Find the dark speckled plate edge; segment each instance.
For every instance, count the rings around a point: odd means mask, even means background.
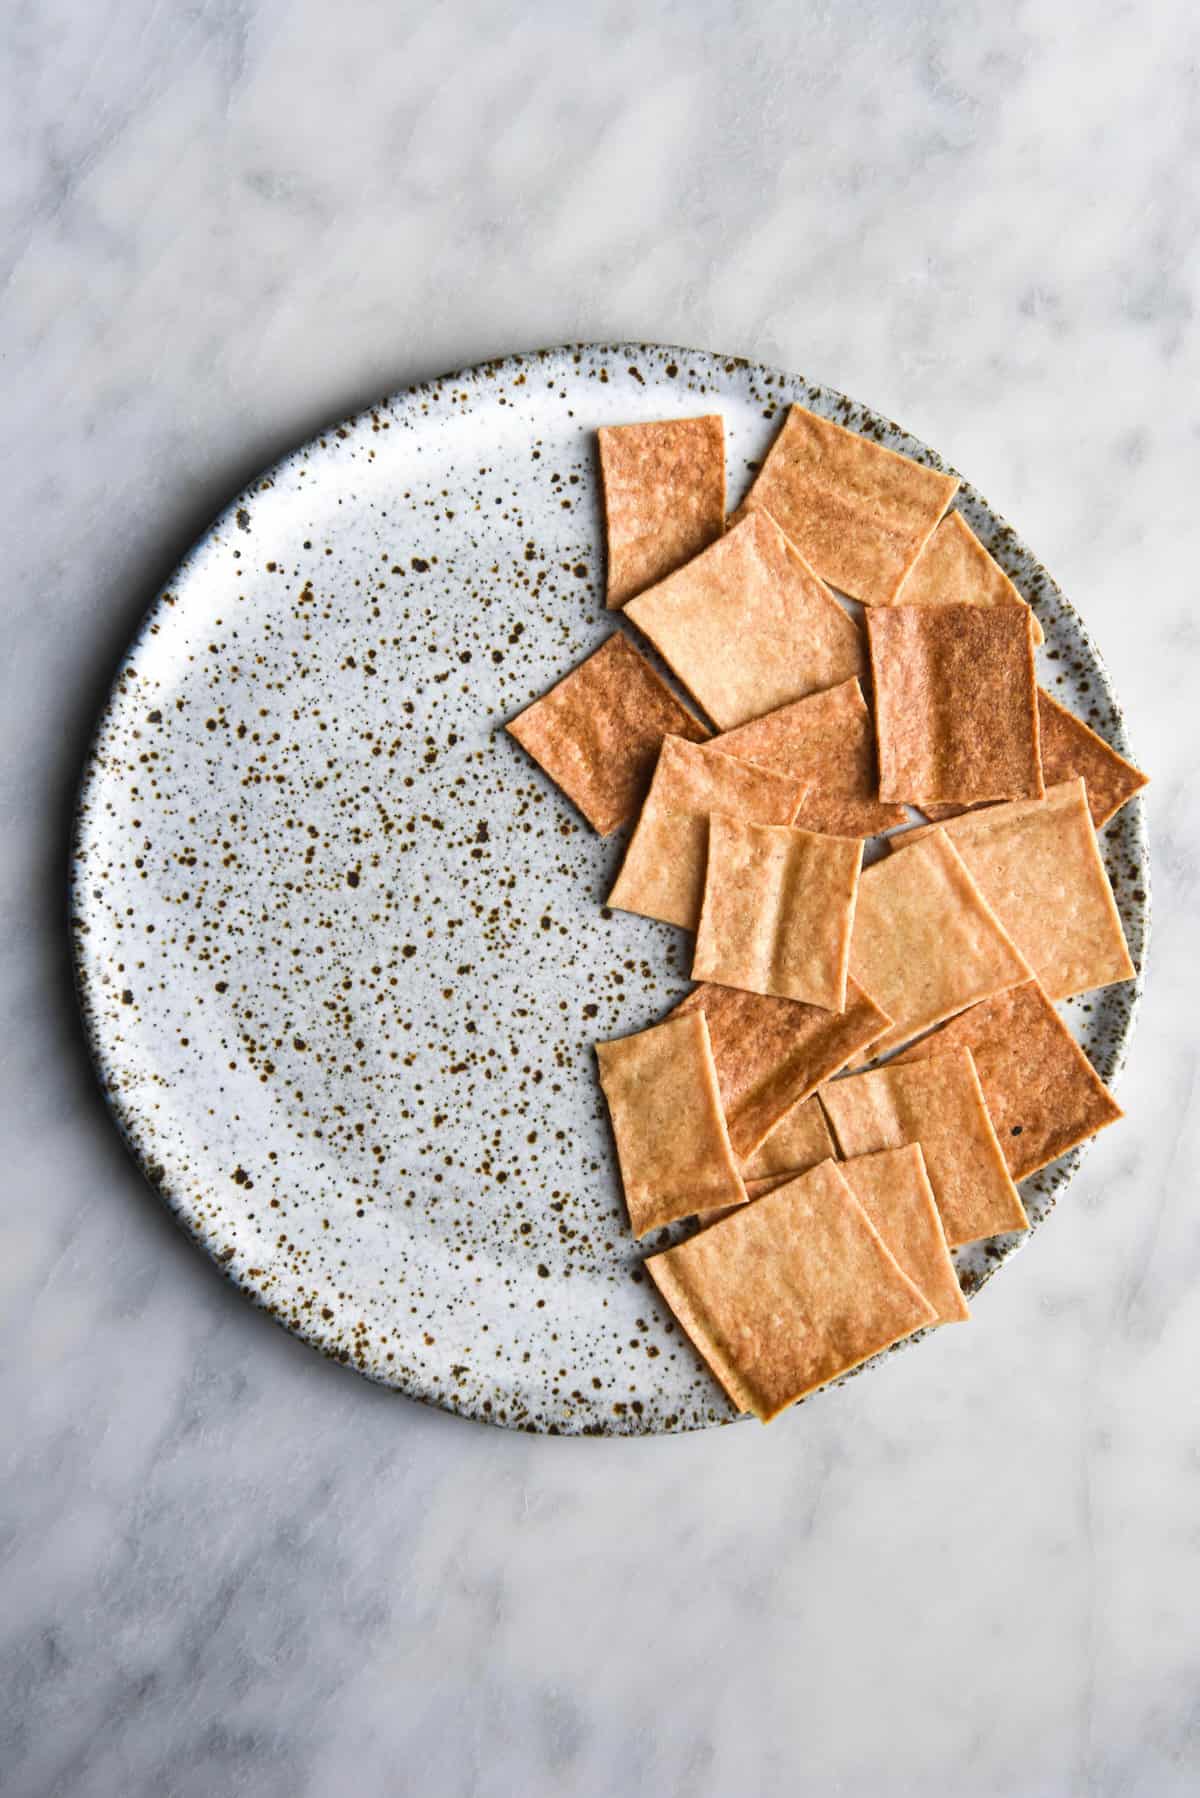
[[[324,1356],[350,1366],[384,1388],[467,1418],[537,1433],[576,1433],[571,1427],[523,1419],[442,1390],[422,1389],[410,1380],[398,1385],[322,1341],[319,1330],[304,1328],[277,1315],[265,1296],[242,1282],[197,1221],[161,1184],[162,1171],[141,1151],[136,1118],[124,1106],[106,1072],[106,1051],[89,997],[86,973],[74,946],[80,925],[78,844],[88,788],[97,767],[97,751],[110,713],[120,704],[123,679],[183,571],[198,552],[293,461],[327,436],[351,431],[382,408],[417,407],[446,387],[505,380],[530,364],[577,363],[580,357],[625,368],[641,359],[687,364],[709,392],[720,393],[720,377],[738,373],[770,392],[780,405],[797,399],[841,423],[933,467],[957,474],[935,451],[894,422],[830,388],[744,358],[664,344],[627,342],[610,344],[575,343],[493,359],[404,389],[352,416],[336,420],[262,472],[221,511],[183,557],[163,589],[155,596],[121,659],[95,724],[81,772],[72,822],[67,895],[76,996],[93,1069],[120,1136],[138,1168],[183,1232],[205,1249],[220,1271],[257,1307]],[[1058,611],[1078,638],[1089,675],[1099,687],[1100,713],[1089,720],[1121,754],[1135,761],[1125,721],[1103,658],[1079,615],[1042,564],[971,483],[963,480],[955,503],[1043,620]],[[1151,918],[1150,861],[1143,801],[1133,799],[1101,833],[1101,844],[1138,974],[1123,999],[1120,1025],[1105,1038],[1094,1058],[1100,1075],[1111,1085],[1126,1063],[1145,978]],[[1032,1222],[1028,1234],[992,1239],[960,1270],[972,1298],[1010,1256],[1030,1240],[1078,1171],[1087,1142],[1021,1185]],[[589,1426],[587,1434],[677,1433],[734,1421],[727,1410],[680,1417],[671,1430],[650,1419]],[[845,1375],[848,1380],[922,1338],[917,1335]]]

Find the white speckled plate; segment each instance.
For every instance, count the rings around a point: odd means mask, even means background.
[[[597,838],[500,726],[615,628],[606,612],[593,434],[596,425],[719,409],[726,424],[733,501],[792,398],[940,467],[929,449],[864,408],[797,377],[705,353],[625,344],[512,357],[399,395],[298,450],[239,497],[187,557],[151,609],[117,676],[82,780],[71,910],[83,1016],[104,1089],[132,1151],[179,1221],[248,1295],[313,1345],[398,1390],[495,1423],[560,1432],[657,1432],[729,1421],[731,1410],[659,1305],[626,1226],[590,1045],[653,1021],[686,990],[686,938],[671,927],[600,909],[624,843]],[[968,485],[958,503],[1036,609],[1046,633],[1039,678],[1123,752],[1130,753],[1108,676],[1076,613],[1011,530]],[[1135,963],[1142,968],[1148,925],[1148,857],[1138,800],[1104,832],[1104,848]],[[1103,1078],[1113,1078],[1128,1044],[1140,980],[1074,1004],[1071,1019]],[[1023,1186],[1035,1227],[1076,1172],[1077,1150]],[[1019,1241],[1005,1237],[959,1254],[967,1289],[976,1290]]]

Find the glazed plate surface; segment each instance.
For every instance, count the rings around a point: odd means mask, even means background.
[[[595,426],[718,410],[725,419],[732,507],[792,399],[940,467],[938,456],[892,424],[829,389],[736,359],[658,346],[583,346],[509,358],[398,395],[299,449],[238,496],[156,598],[117,676],[83,777],[73,858],[72,925],[84,1025],[107,1099],[133,1153],[178,1220],[254,1301],[320,1350],[405,1393],[487,1421],[541,1430],[635,1434],[728,1422],[734,1414],[658,1301],[626,1223],[591,1044],[651,1024],[688,989],[689,941],[672,927],[602,909],[626,836],[598,839],[501,727],[608,635]],[[1047,636],[1038,657],[1040,682],[1130,755],[1112,684],[1078,615],[1008,525],[967,485],[957,503],[1035,608]],[[1136,966],[1143,968],[1148,926],[1148,860],[1140,800],[1109,824],[1101,841]],[[1127,1051],[1141,979],[1073,1002],[1067,1015],[1102,1077],[1112,1081]],[[1021,1187],[1036,1229],[1077,1171],[1077,1150]],[[967,1292],[974,1292],[1024,1239],[1002,1238],[958,1252]]]

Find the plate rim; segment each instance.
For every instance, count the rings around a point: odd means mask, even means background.
[[[630,1437],[682,1434],[745,1420],[731,1415],[681,1417],[672,1427],[656,1421],[593,1422],[578,1430],[485,1410],[481,1399],[391,1379],[324,1340],[318,1330],[284,1318],[265,1293],[243,1281],[237,1269],[221,1255],[183,1202],[163,1186],[164,1170],[141,1152],[136,1129],[107,1073],[107,1050],[88,991],[88,976],[80,949],[80,911],[76,904],[83,873],[81,854],[89,791],[102,765],[100,754],[105,730],[120,704],[124,678],[190,562],[293,463],[332,436],[348,436],[381,411],[414,407],[452,384],[474,385],[560,358],[636,359],[640,354],[701,361],[715,374],[741,372],[769,387],[816,391],[836,409],[870,420],[874,431],[904,442],[906,453],[961,480],[957,496],[995,522],[1014,558],[1029,566],[1035,579],[1071,619],[1093,663],[1096,678],[1115,725],[1113,747],[1136,764],[1125,715],[1106,662],[1085,621],[1044,564],[1005,517],[934,448],[878,410],[821,381],[746,357],[651,340],[571,341],[543,348],[514,351],[393,390],[352,413],[338,415],[283,453],[239,489],[188,546],[151,598],[114,668],[92,726],[75,788],[70,819],[66,895],[74,993],[90,1067],[120,1138],[136,1169],[177,1225],[234,1288],[290,1336],[391,1393],[463,1418],[522,1433]],[[1144,990],[1152,930],[1151,862],[1144,801],[1140,791],[1126,806],[1139,878],[1140,961],[1130,988],[1127,1014],[1106,1083],[1112,1086],[1127,1064]],[[1027,1233],[1009,1238],[972,1287],[972,1298],[1038,1233],[1077,1174],[1093,1136],[1042,1170],[1052,1178],[1041,1214]],[[873,1357],[830,1385],[840,1385],[921,1339],[923,1331]]]

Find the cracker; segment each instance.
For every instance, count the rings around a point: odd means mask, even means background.
[[[893,603],[900,586],[956,492],[959,479],[935,471],[797,406],[792,405],[739,512],[766,507],[817,573],[845,593],[870,605]]]
[[[706,1013],[722,1103],[734,1152],[740,1158],[751,1157],[780,1121],[889,1026],[889,1018],[852,979],[848,981],[846,1009],[838,1013],[791,1001],[714,985],[699,986],[680,1003],[673,1016],[701,1009]]]
[[[821,1089],[820,1097],[842,1154],[848,1158],[919,1141],[948,1244],[954,1246],[1001,1233],[1027,1229],[1028,1221],[995,1134],[969,1048],[956,1048],[911,1066],[883,1068],[833,1081]]]
[[[1053,1001],[1134,977],[1117,908],[1099,850],[1082,778],[1051,787],[1043,800],[1019,801],[966,813],[937,826],[921,826],[896,838],[892,861],[899,861],[938,828],[954,845],[991,908]]]
[[[725,462],[723,420],[718,414],[698,417],[602,428],[597,431],[605,504],[608,557],[607,605],[616,608],[694,556],[723,533],[725,505]]]
[[[844,1007],[850,941],[862,855],[862,839],[825,836],[787,827],[749,824],[713,812],[709,822],[709,848],[702,910],[696,938],[692,977],[840,1011]]]
[[[907,815],[903,807],[879,801],[876,750],[870,714],[857,679],[849,679],[828,690],[805,697],[725,733],[716,741],[724,753],[804,779],[809,788],[795,821],[800,828],[837,836],[871,836],[903,823]]]
[[[881,799],[918,805],[947,801],[966,804],[982,800],[1041,796],[1043,789],[1039,743],[1037,694],[1028,608],[949,605],[935,608],[898,606],[873,610],[866,618],[874,685]]]
[[[600,1080],[609,1108],[632,1231],[637,1236],[703,1209],[744,1202],[745,1194],[729,1143],[704,1014],[693,1011],[631,1036],[596,1044]]]
[[[974,1002],[1028,979],[1030,970],[947,837],[932,834],[922,843],[872,865],[860,879],[850,957],[850,971],[893,1019],[892,1027],[872,1044],[872,1054],[883,1054]],[[904,867],[904,858],[924,850],[923,861]]]
[[[715,810],[756,823],[789,824],[806,790],[801,781],[727,757],[711,747],[669,736],[664,740],[649,792],[608,902],[611,906],[694,930],[700,918],[708,844],[708,815]]]
[[[641,629],[720,729],[729,729],[791,701],[861,673],[866,667],[862,632],[766,512],[759,511],[743,520],[696,558],[630,603],[626,614]]]
[[[1047,788],[1081,776],[1085,781],[1090,812],[1097,830],[1107,823],[1126,802],[1148,784],[1148,777],[1116,751],[1076,716],[1040,688],[1038,697],[1043,775]]]
[[[1027,1178],[1124,1114],[1035,979],[975,1005],[897,1056],[888,1066],[915,1063],[954,1048],[968,1047],[972,1052],[987,1107],[1010,1173],[1015,1181]]]
[[[906,606],[931,606],[954,604],[1027,606],[1023,596],[968,526],[961,513],[952,509],[944,516],[905,577],[894,602]],[[1044,642],[1044,634],[1036,616],[1031,614],[1033,640],[1036,645]]]
[[[890,1253],[833,1162],[827,1162],[680,1244],[648,1259],[645,1264],[667,1304],[734,1404],[767,1422],[787,1406],[905,1336],[936,1321],[936,1314]]]
[[[742,1162],[741,1171],[749,1192],[752,1184],[768,1179],[774,1182],[793,1177],[824,1160],[836,1157],[836,1149],[818,1099],[813,1095],[792,1106],[781,1118],[750,1156]]]
[[[856,1157],[841,1163],[839,1169],[896,1261],[933,1307],[941,1323],[964,1321],[970,1316],[948,1248],[919,1143]]]
[[[633,817],[646,793],[664,737],[672,735],[692,741],[705,741],[710,733],[674,695],[647,661],[618,630],[552,689],[509,723],[507,729],[602,835],[610,833]]]

